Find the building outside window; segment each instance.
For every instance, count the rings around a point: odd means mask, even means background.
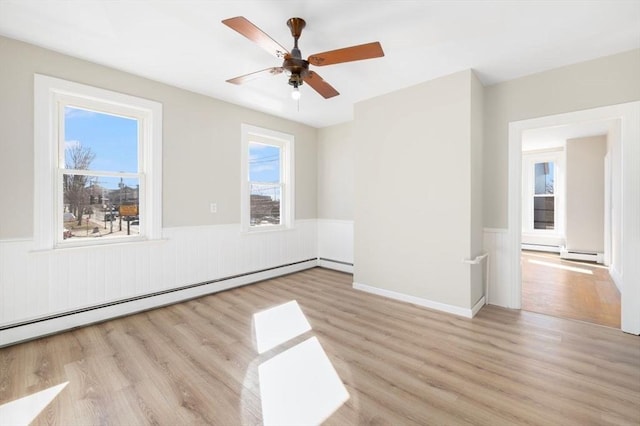
[[[242,226],[244,231],[249,231],[279,229],[291,227],[293,222],[293,136],[283,133],[248,125],[242,125]]]

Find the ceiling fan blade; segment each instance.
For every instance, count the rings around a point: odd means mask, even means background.
[[[242,84],[255,79],[258,78],[264,77],[268,75],[276,75],[281,73],[285,70],[281,67],[273,67],[251,73],[233,78],[225,81],[230,83],[237,84]]]
[[[304,79],[304,81],[326,99],[339,95],[339,92],[329,84],[321,77],[316,72],[310,71]]]
[[[341,63],[380,57],[385,55],[379,42],[371,42],[373,43],[364,44],[340,49],[314,54],[308,57],[308,62],[316,66],[323,66]]]
[[[244,17],[240,16],[223,20],[222,23],[226,25],[257,44],[262,48],[277,57],[282,57],[289,52],[264,32]]]

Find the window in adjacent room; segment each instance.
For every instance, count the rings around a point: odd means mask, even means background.
[[[533,229],[551,230],[555,229],[555,193],[554,162],[540,162],[534,164],[534,183],[533,206]]]
[[[242,125],[242,226],[244,231],[267,230],[291,227],[293,222],[293,143],[294,139],[292,135],[248,125]]]
[[[564,202],[563,198],[564,184],[563,170],[564,160],[564,151],[560,149],[545,150],[523,152],[523,186],[522,211],[523,215],[522,230],[524,234],[548,237],[562,237],[564,230],[563,220]]]
[[[161,105],[155,102],[36,74],[35,84],[36,164],[36,239],[40,249],[69,246],[101,244],[159,238],[161,209],[160,199],[161,133]]]

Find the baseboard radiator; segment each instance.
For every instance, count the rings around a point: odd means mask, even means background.
[[[560,253],[561,249],[561,247],[554,245],[533,244],[527,243],[522,243],[521,245],[521,249],[524,250],[538,251],[545,252]]]
[[[570,250],[565,247],[560,247],[560,256],[562,259],[573,260],[587,261],[596,262],[600,264],[604,264],[604,253],[591,252],[583,251],[578,251]]]

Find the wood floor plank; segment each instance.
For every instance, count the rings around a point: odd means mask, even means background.
[[[566,318],[570,318],[616,328],[620,328],[621,310],[621,296],[608,271],[604,266],[588,262],[580,262],[561,259],[558,254],[530,251],[524,250],[522,254],[522,307],[526,310]]]
[[[554,424],[640,425],[640,339],[615,329],[527,312],[486,306],[471,320],[353,290],[351,275],[317,268],[40,339],[0,349],[0,404],[67,381],[67,387],[38,417],[34,424],[84,425],[89,424],[192,424],[262,424],[261,390],[258,369],[261,364],[315,336],[350,394],[348,400],[323,422],[328,425],[370,424],[381,425],[467,424],[471,425]],[[253,314],[295,300],[313,328],[260,355],[256,350]]]

